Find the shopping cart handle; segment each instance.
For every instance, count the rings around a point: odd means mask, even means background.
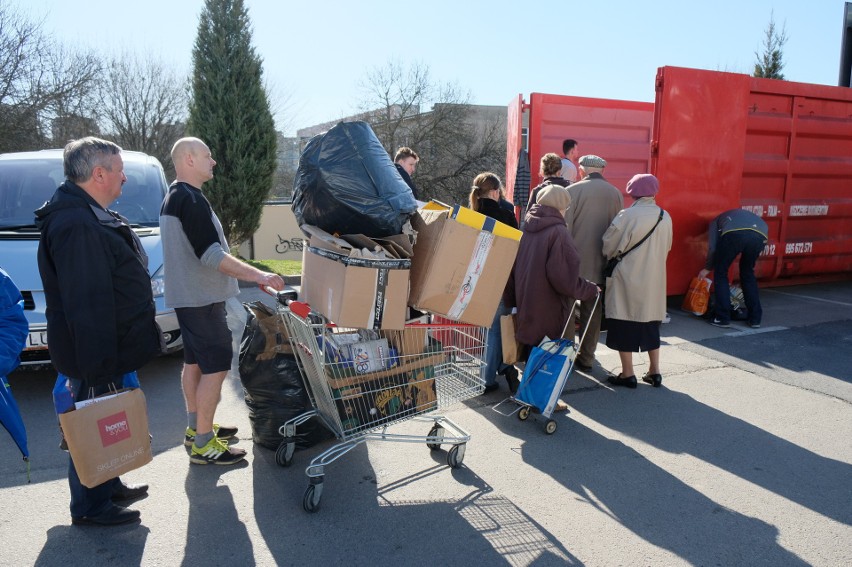
[[[303,319],[307,319],[311,312],[310,305],[306,303],[295,301],[291,301],[289,305],[290,311]]]
[[[259,284],[259,288],[264,292],[276,298],[277,302],[282,305],[287,305],[291,302],[296,300],[298,295],[297,290],[287,285],[283,290],[277,290],[269,286]]]

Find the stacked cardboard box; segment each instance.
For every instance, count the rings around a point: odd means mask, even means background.
[[[417,232],[411,271],[411,290],[408,303],[415,308],[447,316],[451,319],[480,326],[490,327],[516,256],[521,235],[520,231],[464,207],[450,207],[433,201],[420,209],[412,218],[412,224]]]

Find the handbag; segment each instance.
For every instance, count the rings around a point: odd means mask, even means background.
[[[710,298],[710,287],[711,281],[707,278],[700,278],[696,276],[692,278],[689,288],[684,298],[682,305],[682,310],[692,313],[697,316],[703,316],[707,311]]]
[[[124,389],[79,402],[70,410],[59,415],[59,420],[74,466],[83,485],[92,488],[129,471],[137,469],[152,460],[151,441],[149,434],[146,401],[141,389]]]
[[[502,355],[503,364],[515,364],[519,359],[521,351],[521,346],[515,337],[515,330],[516,314],[510,314],[508,315],[502,315],[500,319]]]
[[[655,224],[652,228],[642,239],[629,249],[621,254],[607,260],[607,262],[602,271],[604,281],[612,276],[615,269],[622,258],[642,244],[646,240],[650,237],[663,218],[664,212],[662,208],[660,208],[660,214]]]

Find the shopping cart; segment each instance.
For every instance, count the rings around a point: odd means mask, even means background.
[[[551,418],[557,402],[573,369],[575,360],[589,327],[589,321],[581,332],[580,340],[575,342],[575,311],[580,302],[575,300],[562,334],[563,338],[547,343],[549,351],[534,362],[530,359],[524,369],[519,385],[515,394],[496,404],[492,409],[504,416],[510,416],[517,413],[519,419],[524,421],[533,413],[540,414],[546,419],[544,429],[547,434],[554,434],[557,428],[557,422]],[[555,378],[551,389],[534,388],[532,383],[536,380],[547,380],[548,369]],[[548,358],[552,355],[559,356],[563,364],[552,364],[556,368],[547,369]],[[592,310],[593,314],[600,299],[600,292],[598,292]],[[507,413],[503,409],[508,404],[515,408]]]
[[[325,467],[367,440],[425,443],[431,451],[448,444],[447,464],[454,469],[462,464],[470,435],[447,417],[431,413],[482,393],[484,385],[480,374],[485,362],[486,328],[460,323],[436,323],[430,318],[409,324],[401,331],[371,331],[338,327],[303,303],[291,302],[287,306],[279,301],[279,311],[285,322],[313,409],[286,422],[279,430],[284,439],[276,452],[276,462],[283,466],[291,465],[296,443],[296,427],[310,419],[318,416],[340,441],[313,459],[305,470],[310,481],[303,498],[303,508],[311,513],[318,509],[322,495]],[[426,436],[388,432],[388,427],[406,420],[428,421],[432,424]]]

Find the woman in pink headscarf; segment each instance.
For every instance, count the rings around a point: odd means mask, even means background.
[[[611,276],[606,278],[606,314],[608,327],[606,343],[608,347],[619,352],[621,371],[617,376],[609,376],[608,381],[614,385],[636,388],[637,382],[633,366],[632,352],[648,352],[650,368],[643,378],[644,382],[659,388],[662,381],[659,364],[660,326],[666,311],[666,259],[672,243],[672,224],[670,216],[655,203],[655,196],[659,190],[659,181],[651,174],[637,174],[627,183],[626,193],[634,199],[633,205],[619,212],[602,237],[604,255],[609,259],[624,255]]]

